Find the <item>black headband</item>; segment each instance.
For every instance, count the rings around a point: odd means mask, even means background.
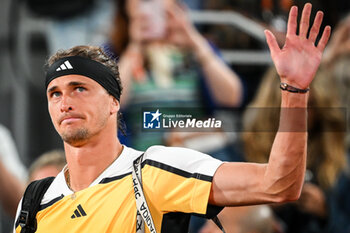
[[[46,80],[45,84],[47,89],[50,82],[56,78],[67,75],[75,74],[85,76],[92,79],[98,83],[104,88],[106,89],[109,94],[113,96],[119,101],[121,89],[114,75],[110,69],[104,65],[98,62],[85,57],[77,56],[71,56],[62,58],[53,63],[48,69],[46,73]]]

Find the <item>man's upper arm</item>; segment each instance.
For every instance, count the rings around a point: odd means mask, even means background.
[[[209,199],[209,203],[214,205],[223,206],[245,205],[250,204],[257,204],[271,202],[271,196],[265,191],[268,187],[264,187],[264,175],[266,170],[267,164],[247,163],[241,163],[231,162],[222,164],[217,170],[213,178]]]

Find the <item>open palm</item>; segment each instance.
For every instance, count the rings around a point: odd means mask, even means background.
[[[298,12],[297,7],[293,6],[290,11],[289,15],[287,33],[285,45],[280,49],[274,36],[270,31],[266,30],[265,33],[268,45],[270,49],[272,59],[275,65],[277,71],[282,81],[298,88],[305,89],[307,88],[313,79],[320,64],[323,51],[328,41],[330,34],[330,27],[328,26],[325,28],[321,38],[317,46],[315,46],[315,41],[319,33],[320,27],[322,22],[323,14],[321,11],[317,12],[313,25],[307,39],[307,33],[309,29],[309,24],[312,5],[308,2],[304,7],[300,23],[299,31],[299,35],[296,34],[297,28],[297,16]]]

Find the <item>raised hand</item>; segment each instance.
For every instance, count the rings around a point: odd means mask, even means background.
[[[188,13],[186,10],[186,6],[176,2],[177,3],[170,3],[166,5],[166,10],[168,17],[168,32],[166,38],[167,42],[174,44],[177,46],[188,49],[193,49],[198,41],[199,40],[204,40],[195,28],[191,22],[189,18]]]
[[[286,83],[301,89],[306,89],[313,79],[320,64],[323,52],[329,38],[331,29],[330,26],[326,26],[317,46],[315,46],[315,41],[318,36],[323,17],[323,12],[317,12],[313,25],[307,39],[307,35],[309,28],[309,24],[312,5],[308,2],[304,7],[299,27],[299,35],[296,34],[297,30],[297,20],[298,10],[296,6],[293,6],[290,11],[289,15],[286,40],[285,44],[282,49],[279,48],[275,36],[268,30],[265,31],[267,41],[271,54],[271,56],[282,82]]]

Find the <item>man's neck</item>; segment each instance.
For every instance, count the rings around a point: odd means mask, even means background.
[[[98,143],[87,143],[83,146],[77,147],[72,146],[65,143],[65,149],[68,167],[69,175],[69,184],[70,188],[74,191],[79,191],[86,188],[110,165],[118,158],[122,151],[123,147],[120,143],[116,136],[109,139],[111,140],[99,140]]]

